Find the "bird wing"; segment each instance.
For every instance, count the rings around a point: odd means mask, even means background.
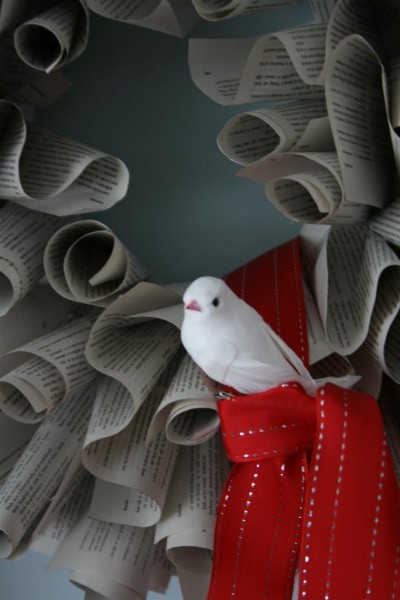
[[[288,376],[288,370],[286,366],[279,367],[275,364],[271,364],[255,360],[254,358],[250,359],[240,357],[232,362],[229,368],[226,372],[224,383],[242,393],[249,394],[260,392],[284,382],[291,381],[300,381],[301,377],[297,375],[293,370],[293,376]]]
[[[227,340],[221,340],[215,343],[210,342],[207,352],[204,352],[198,363],[205,372],[213,379],[223,384],[226,383],[226,376],[232,364],[237,358],[239,354],[238,347],[233,343]]]
[[[305,388],[308,393],[310,393],[315,390],[315,383],[309,371],[306,367],[301,359],[286,343],[265,321],[264,326],[267,330],[269,334],[281,351],[283,356],[286,358],[295,369],[299,375],[299,380]]]
[[[296,354],[280,336],[264,321],[262,326],[267,330],[268,334],[272,339],[280,350],[285,359],[288,360],[299,373],[305,376],[308,375],[308,371],[300,357]]]

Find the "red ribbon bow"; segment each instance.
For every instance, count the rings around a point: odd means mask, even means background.
[[[375,399],[361,392],[349,391],[329,383],[319,389],[316,398],[309,397],[297,383],[287,383],[259,394],[229,398],[218,402],[222,435],[228,457],[234,464],[221,497],[215,532],[213,566],[208,600],[283,600],[291,597],[296,569],[299,575],[299,600],[358,600],[372,598],[379,600],[398,600],[400,592],[400,496],[385,438],[379,407]],[[284,257],[279,266],[288,266],[288,257],[298,271],[300,263],[294,259],[297,240],[276,249],[273,255]],[[271,253],[265,259],[254,261],[240,271],[260,273],[260,265],[270,267]],[[285,314],[289,321],[281,320],[293,335],[293,322],[289,311]],[[304,312],[294,317],[305,323]],[[238,281],[238,271],[231,276],[231,281]],[[296,347],[305,346],[302,338]]]
[[[235,463],[222,494],[215,533],[213,570],[208,599],[217,600],[233,598],[243,600],[282,599],[291,598],[296,566],[299,562],[299,598],[350,600],[369,598],[386,600],[398,598],[400,548],[399,495],[376,401],[370,396],[328,384],[319,390],[316,398],[309,397],[297,383],[282,385],[260,394],[236,397],[219,402],[222,433],[228,458]]]

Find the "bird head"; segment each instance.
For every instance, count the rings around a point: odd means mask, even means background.
[[[183,296],[185,314],[191,314],[200,316],[208,316],[220,314],[222,309],[224,309],[229,301],[229,297],[233,294],[223,280],[213,277],[205,276],[197,279],[188,287]]]

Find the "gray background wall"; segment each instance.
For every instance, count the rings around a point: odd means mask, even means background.
[[[129,168],[131,180],[127,197],[108,212],[95,214],[95,218],[108,224],[142,261],[154,280],[161,282],[186,281],[205,274],[221,275],[295,235],[299,228],[279,214],[268,202],[261,185],[234,176],[238,167],[226,159],[217,149],[215,138],[226,121],[234,115],[247,109],[243,106],[228,108],[215,104],[200,92],[191,81],[187,65],[187,39],[179,39],[145,29],[114,22],[92,15],[89,46],[78,60],[64,68],[63,72],[73,83],[72,89],[36,118],[40,123],[64,135],[121,158]],[[23,559],[15,562],[0,561],[0,600],[71,600],[83,598],[83,593],[68,583],[67,571],[44,573],[48,558],[30,551]],[[190,33],[190,37],[237,37],[257,35],[294,26],[311,18],[307,6],[300,5],[219,23],[200,22]],[[167,597],[176,600],[181,597],[175,579]],[[148,597],[153,599],[165,597],[155,594]]]

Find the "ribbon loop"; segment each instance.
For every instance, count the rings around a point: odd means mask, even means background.
[[[228,459],[234,462],[244,462],[268,459],[274,457],[300,453],[310,446],[314,438],[316,425],[315,399],[305,394],[300,385],[296,383],[288,383],[259,394],[230,398],[220,401],[218,407],[221,420],[221,427],[223,440]]]

